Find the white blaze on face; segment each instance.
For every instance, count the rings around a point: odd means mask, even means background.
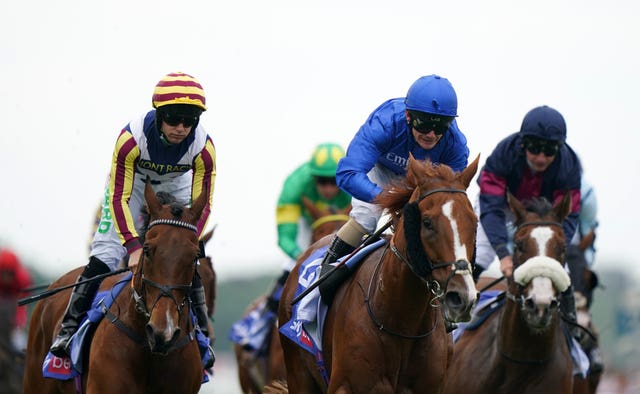
[[[174,321],[169,310],[167,310],[166,313],[166,318],[167,324],[164,332],[165,340],[168,341],[172,338],[175,331],[178,327],[174,325]]]
[[[538,246],[538,254],[542,256],[548,256],[547,245],[550,240],[553,236],[553,231],[548,227],[535,227],[531,232],[531,236],[536,242]]]
[[[531,294],[535,296],[536,303],[539,305],[549,305],[551,301],[555,298],[555,291],[551,273],[555,271],[551,270],[547,276],[536,276],[531,280],[532,289]],[[538,249],[538,256],[548,257],[548,244],[553,236],[553,231],[548,227],[537,227],[532,230],[531,236],[536,242]],[[537,262],[539,258],[532,258],[527,261]]]
[[[453,243],[455,259],[457,261],[461,260],[464,261],[468,261],[467,254],[466,245],[462,244],[458,227],[456,220],[452,217],[453,207],[453,201],[447,201],[442,207],[443,214],[449,219],[451,225],[453,236]],[[468,292],[469,297],[475,298],[476,294],[474,281],[469,267],[469,269],[462,272],[467,288],[473,290]]]
[[[447,201],[442,207],[443,214],[449,219],[452,228],[454,248],[455,260],[462,260],[467,261],[467,256],[466,245],[463,245],[460,239],[460,235],[456,220],[452,217],[453,205],[453,201]]]

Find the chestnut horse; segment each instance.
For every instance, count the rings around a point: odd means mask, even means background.
[[[238,376],[241,388],[243,393],[262,393],[264,385],[275,380],[286,380],[286,372],[283,355],[276,321],[269,337],[269,343],[267,348],[259,354],[246,350],[238,344],[234,344],[233,348],[238,366]],[[322,209],[313,204],[314,203],[304,196],[301,201],[313,220],[311,227],[311,244],[328,235],[335,233],[349,218],[348,214],[352,206],[340,210]],[[264,303],[269,294],[264,294],[253,301],[245,311],[244,317],[258,306]]]
[[[492,313],[478,328],[465,330],[454,346],[454,353],[446,385],[446,393],[572,393],[573,365],[563,330],[559,308],[559,294],[570,286],[570,279],[563,267],[566,245],[561,223],[570,211],[571,201],[568,193],[554,206],[544,199],[533,200],[528,209],[509,193],[507,197],[509,205],[515,216],[516,230],[514,236],[513,279],[508,279],[504,306]],[[481,278],[477,286],[482,289],[493,278]],[[493,288],[505,290],[504,281]]]
[[[394,215],[395,231],[386,247],[374,251],[362,260],[357,268],[338,290],[328,310],[322,335],[322,347],[328,382],[318,367],[315,357],[281,334],[287,372],[288,391],[295,393],[408,393],[441,392],[453,346],[451,336],[446,333],[444,318],[454,322],[468,320],[477,296],[471,272],[477,220],[465,191],[477,171],[479,156],[462,173],[454,173],[449,166],[417,161],[411,156],[408,162],[406,180],[387,186],[377,202]],[[285,284],[279,310],[280,325],[286,324],[292,317],[292,303],[297,286],[300,264],[316,249],[329,243],[331,237],[314,244],[304,253]],[[404,207],[403,215],[395,214]]]
[[[130,282],[115,299],[109,311],[115,317],[102,320],[95,329],[88,356],[84,358],[82,382],[82,391],[90,393],[109,393],[118,392],[137,393],[158,392],[198,393],[203,377],[203,368],[197,342],[193,340],[194,329],[190,315],[189,293],[195,272],[199,249],[196,225],[208,198],[204,192],[189,209],[178,204],[161,205],[148,182],[144,193],[151,219],[143,248],[144,252]],[[38,302],[32,315],[27,348],[25,374],[23,382],[24,393],[76,393],[73,380],[64,381],[43,377],[42,369],[43,361],[56,334],[71,291],[67,289]],[[51,287],[59,287],[74,283],[83,268],[78,268],[62,276]],[[104,280],[101,289],[108,290],[127,274],[121,274]]]

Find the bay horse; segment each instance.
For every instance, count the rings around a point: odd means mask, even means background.
[[[278,332],[277,320],[269,336],[267,348],[257,354],[244,348],[235,342],[233,348],[237,363],[239,383],[243,393],[262,393],[265,385],[271,381],[286,381],[286,372],[283,353]],[[302,204],[309,213],[313,221],[311,225],[311,245],[326,236],[335,233],[345,223],[349,220],[350,205],[344,209],[338,210],[317,207],[309,198],[302,196]],[[244,312],[245,316],[265,301],[269,294],[263,294],[253,301]]]
[[[446,165],[419,161],[410,156],[405,179],[386,187],[377,202],[394,217],[394,233],[388,240],[386,247],[375,250],[361,261],[358,267],[337,291],[327,313],[321,340],[327,382],[314,356],[281,334],[287,373],[287,390],[296,393],[418,393],[442,391],[453,346],[451,337],[446,331],[444,319],[454,322],[468,320],[477,296],[471,272],[477,219],[466,191],[477,170],[479,156],[462,172],[456,173]],[[298,283],[299,268],[304,260],[319,247],[330,242],[330,236],[313,245],[303,254],[286,282],[279,308],[279,319],[282,328],[292,317],[292,302]],[[402,209],[402,215],[395,214]]]
[[[474,329],[466,329],[454,345],[454,353],[446,385],[445,393],[572,393],[573,365],[563,329],[559,307],[559,294],[570,286],[570,279],[563,267],[566,249],[565,235],[561,223],[570,212],[571,198],[569,192],[553,206],[544,198],[531,200],[527,208],[508,192],[507,201],[515,217],[515,225],[513,263],[513,278],[508,278],[506,287],[503,281],[490,289],[503,290],[504,305],[489,315],[483,323]],[[479,278],[478,287],[482,289],[494,278]]]
[[[144,242],[143,253],[128,286],[124,287],[108,311],[114,316],[101,320],[94,331],[88,356],[84,357],[82,391],[90,393],[111,393],[116,392],[139,393],[198,393],[203,378],[203,368],[197,342],[193,339],[194,329],[190,315],[190,303],[188,297],[199,251],[196,225],[206,204],[208,193],[203,192],[190,208],[177,204],[161,205],[149,183],[146,183],[144,194],[151,220]],[[75,393],[74,379],[65,381],[43,377],[43,361],[55,336],[69,298],[70,288],[38,301],[31,318],[23,384],[25,394],[38,393]],[[81,267],[64,275],[50,286],[53,288],[74,283],[81,271]],[[128,273],[123,273],[104,280],[100,289],[109,290]]]

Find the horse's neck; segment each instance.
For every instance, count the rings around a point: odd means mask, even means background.
[[[376,289],[376,296],[384,298],[384,304],[398,311],[410,321],[413,317],[417,321],[424,321],[424,317],[432,314],[440,309],[433,306],[435,296],[428,288],[426,282],[415,274],[406,263],[397,258],[391,250],[387,249],[383,254],[379,269],[374,273],[373,280],[373,288]]]

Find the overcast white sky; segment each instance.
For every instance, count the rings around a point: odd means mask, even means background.
[[[6,3],[0,16],[0,107],[3,129],[0,135],[1,194],[0,199],[0,244],[14,247],[29,262],[57,275],[86,263],[92,217],[99,201],[117,133],[132,117],[150,109],[153,86],[166,72],[183,71],[196,76],[206,89],[208,109],[202,120],[217,146],[218,174],[211,225],[219,224],[209,249],[221,278],[246,274],[249,266],[277,272],[282,255],[276,247],[274,208],[286,175],[307,158],[316,143],[332,140],[346,145],[372,110],[387,98],[404,96],[411,83],[420,76],[435,73],[448,77],[458,92],[459,124],[467,136],[473,159],[480,152],[483,161],[500,139],[518,129],[527,110],[546,103],[562,112],[568,124],[568,141],[581,156],[589,179],[596,186],[600,205],[599,268],[611,265],[635,266],[638,216],[640,127],[638,121],[640,7],[636,1],[550,0],[527,1],[324,1],[320,2],[282,1],[57,1],[38,1]]]

